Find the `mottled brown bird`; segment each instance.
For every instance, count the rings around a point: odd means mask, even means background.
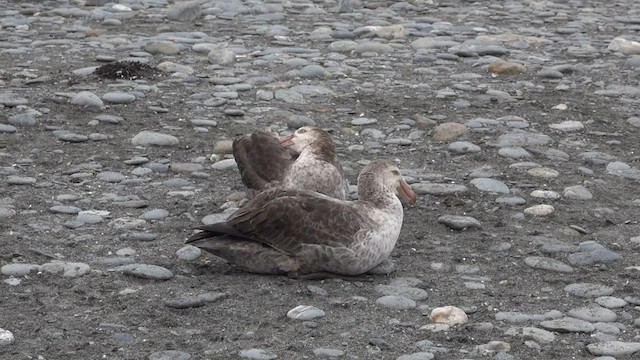
[[[355,201],[344,201],[306,190],[274,188],[261,192],[244,207],[232,214],[227,221],[199,227],[199,231],[186,242],[223,258],[249,272],[272,274],[286,274],[293,276],[323,274],[354,275],[362,274],[378,265],[390,255],[399,237],[403,219],[403,209],[399,196],[412,205],[416,200],[416,194],[405,181],[396,165],[386,160],[377,160],[366,166],[358,176],[358,189],[359,199]]]
[[[288,189],[310,190],[339,199],[346,199],[348,194],[348,184],[345,178],[342,168],[337,160],[334,144],[328,132],[316,127],[300,127],[292,135],[279,139],[275,133],[262,130],[236,138],[233,143],[233,154],[239,169],[243,183],[255,193],[269,188],[278,186]]]

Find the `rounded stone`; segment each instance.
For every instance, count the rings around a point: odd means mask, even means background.
[[[15,338],[11,331],[10,331],[0,328],[0,347],[12,344],[15,340]]]
[[[611,296],[602,296],[595,299],[595,302],[600,305],[606,308],[620,308],[625,306],[629,303],[623,299]]]
[[[178,144],[179,140],[174,136],[155,132],[149,131],[142,131],[133,137],[131,141],[133,145],[146,146],[154,145],[157,146],[173,146]]]
[[[287,312],[287,317],[292,319],[308,321],[324,317],[325,316],[325,312],[318,308],[313,306],[300,305]]]
[[[397,310],[407,310],[415,308],[418,305],[412,300],[403,296],[395,295],[388,295],[380,297],[376,300],[376,304],[392,309]]]
[[[105,93],[102,97],[105,102],[106,102],[117,104],[126,104],[134,102],[136,100],[136,96],[130,93],[122,92],[107,92],[109,93]]]
[[[567,285],[564,289],[565,291],[572,295],[584,298],[591,297],[610,296],[615,290],[611,287],[599,284],[589,283],[575,283]]]
[[[547,216],[553,213],[555,210],[553,206],[544,204],[539,204],[541,205],[535,205],[525,209],[524,212],[526,215],[537,216]]]
[[[141,216],[142,219],[147,220],[162,220],[166,219],[169,215],[169,211],[168,211],[164,209],[154,209],[149,211],[148,211]]]
[[[495,179],[489,178],[483,178],[479,178],[471,179],[470,183],[475,186],[478,190],[486,192],[499,193],[506,194],[511,193],[507,185],[501,181]]]
[[[241,350],[238,355],[242,358],[256,360],[271,360],[279,358],[277,355],[271,353],[266,350],[262,349],[253,348],[251,349]]]

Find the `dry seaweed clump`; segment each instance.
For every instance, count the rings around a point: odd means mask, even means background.
[[[155,77],[160,73],[155,67],[145,64],[133,61],[124,61],[122,62],[118,62],[106,64],[99,67],[95,70],[95,74],[101,78],[114,79],[126,79],[131,80],[147,78],[146,79]]]

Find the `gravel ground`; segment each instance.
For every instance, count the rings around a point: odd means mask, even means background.
[[[635,0],[511,1],[416,0],[412,1],[210,0],[195,1],[139,0],[0,1],[0,207],[0,359],[401,359],[637,359],[640,353],[640,80],[640,10]],[[366,282],[336,280],[306,281],[245,273],[184,243],[197,225],[223,219],[238,205],[244,190],[229,147],[234,136],[268,126],[285,136],[297,127],[314,124],[331,131],[350,183],[369,160],[394,159],[419,195],[418,205],[406,208],[402,234],[389,262]],[[464,313],[459,322],[442,321],[430,316],[435,307],[453,306]]]

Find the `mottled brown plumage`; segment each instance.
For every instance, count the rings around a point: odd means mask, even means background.
[[[359,201],[348,202],[305,190],[274,188],[261,192],[245,206],[230,216],[228,221],[199,227],[202,231],[193,235],[187,242],[223,258],[250,272],[274,274],[311,274],[324,272],[345,275],[356,275],[364,273],[379,264],[389,256],[399,235],[403,217],[403,210],[398,195],[411,203],[415,202],[416,195],[406,183],[395,165],[388,161],[380,160],[371,163],[362,171],[358,179]]]
[[[238,137],[233,144],[233,153],[239,168],[243,183],[250,189],[261,191],[272,187],[279,186],[289,189],[298,189],[314,191],[340,199],[346,199],[348,186],[344,177],[344,173],[336,157],[335,147],[329,134],[323,130],[315,127],[302,127],[289,136],[278,140],[276,134],[266,131],[258,131],[251,134]],[[295,155],[292,157],[290,151]]]

